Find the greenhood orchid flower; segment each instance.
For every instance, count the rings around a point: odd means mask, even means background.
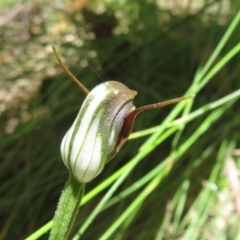
[[[159,103],[148,105],[135,109],[133,102],[134,97],[137,95],[137,92],[130,89],[121,83],[116,81],[111,81],[105,82],[97,86],[90,92],[82,85],[64,65],[54,46],[53,47],[54,52],[58,61],[65,71],[87,96],[73,124],[64,137],[61,144],[61,155],[65,165],[69,170],[70,174],[74,176],[79,182],[84,183],[91,181],[102,171],[106,163],[113,158],[126,141],[132,130],[135,118],[140,112],[151,109],[157,108],[184,100],[193,96],[188,96],[174,99]]]
[[[81,182],[89,182],[101,172],[104,166],[115,154],[118,149],[117,143],[119,138],[120,132],[124,123],[124,119],[134,108],[132,100],[137,93],[129,89],[121,83],[114,81],[109,81],[96,86],[87,96],[76,119],[64,138],[61,145],[61,153],[64,163],[73,175]]]
[[[63,139],[61,145],[61,155],[64,162],[69,171],[70,175],[68,180],[65,185],[61,195],[57,209],[54,216],[53,223],[50,235],[50,240],[67,240],[78,211],[79,205],[84,194],[85,183],[94,179],[103,169],[106,163],[113,158],[129,137],[133,127],[135,118],[140,112],[151,109],[178,102],[192,96],[178,98],[164,102],[148,105],[134,109],[133,100],[138,92],[131,90],[120,82],[112,81],[105,82],[97,86],[89,92],[82,83],[78,81],[75,77],[67,68],[62,61],[52,42],[52,47],[55,55],[60,65],[70,77],[87,96],[75,120]]]

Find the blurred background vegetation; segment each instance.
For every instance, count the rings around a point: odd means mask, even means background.
[[[196,75],[208,60],[240,8],[240,1],[228,0],[187,0],[183,1],[149,0],[105,0],[27,1],[1,0],[0,7],[0,180],[0,239],[24,239],[52,219],[61,191],[68,177],[68,173],[61,160],[59,148],[61,140],[73,121],[85,97],[61,69],[53,54],[49,37],[49,29],[52,33],[55,45],[66,64],[79,80],[89,89],[103,81],[112,80],[120,81],[130,88],[138,91],[138,95],[134,101],[136,107],[177,97],[184,95]],[[143,160],[137,164],[111,198],[115,201],[106,204],[80,239],[240,239],[239,225],[240,219],[240,187],[239,183],[240,155],[239,137],[240,124],[239,100],[235,99],[223,104],[216,110],[203,108],[203,113],[184,127],[179,127],[173,135],[169,135],[159,146],[157,139],[155,149],[147,152]],[[204,87],[200,88],[189,111],[197,110],[208,103],[216,101],[240,89],[240,54],[237,54],[212,77]],[[90,192],[142,150],[142,145],[149,135],[129,141],[112,161],[105,168],[102,174],[86,186],[86,193]],[[139,131],[160,125],[174,106],[147,112],[138,117],[133,131]],[[74,229],[73,235],[97,205],[109,188],[109,186],[81,207]],[[239,22],[212,65],[222,60],[240,40]],[[160,164],[164,165],[158,171],[161,176],[153,185],[146,185],[150,180],[143,181],[144,177]],[[113,235],[101,235],[118,222],[124,212],[140,195],[140,201],[134,205],[121,223],[114,228]],[[182,150],[185,142],[189,141],[195,137],[184,153]],[[49,233],[41,235],[38,239],[47,239]],[[120,194],[131,186],[129,194]]]

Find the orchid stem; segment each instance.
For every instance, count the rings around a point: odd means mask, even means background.
[[[85,184],[86,183],[80,183],[72,176],[70,176],[68,181],[67,181],[63,190],[54,216],[53,223],[51,231],[49,240],[65,240],[67,239],[73,225],[74,221],[79,209],[79,205],[84,194]]]

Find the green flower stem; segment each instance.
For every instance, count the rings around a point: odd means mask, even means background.
[[[85,187],[85,183],[80,183],[72,176],[70,176],[69,179],[65,185],[58,204],[53,221],[52,229],[50,235],[50,240],[66,240],[69,234],[73,224],[79,208],[79,205],[83,196]]]

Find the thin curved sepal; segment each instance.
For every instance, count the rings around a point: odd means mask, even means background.
[[[131,112],[125,117],[123,125],[121,129],[117,143],[114,150],[109,155],[109,159],[111,159],[117,153],[127,140],[132,131],[134,124],[135,119],[138,114],[144,111],[162,107],[168,105],[173,104],[186,99],[192,98],[195,96],[186,96],[182,97],[173,99],[158,103],[148,105],[140,107],[136,109]]]
[[[48,34],[50,34],[50,38],[53,51],[56,58],[58,62],[63,69],[67,74],[73,81],[82,91],[85,95],[88,95],[89,94],[89,90],[75,77],[65,65],[62,60],[57,51],[54,45],[51,32]]]

